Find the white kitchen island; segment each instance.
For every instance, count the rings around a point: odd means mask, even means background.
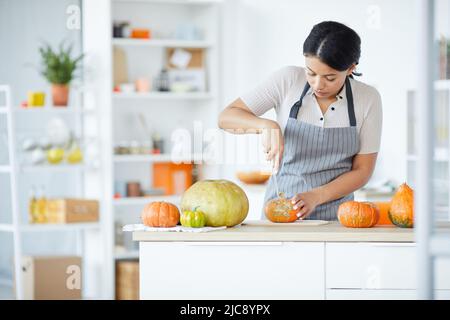
[[[417,286],[416,253],[413,229],[404,229],[390,226],[361,229],[346,228],[335,222],[318,226],[295,224],[279,224],[263,225],[258,221],[249,221],[242,225],[224,230],[204,233],[170,232],[133,232],[133,239],[140,242],[140,299],[147,299],[415,299]],[[450,299],[450,259],[436,261],[436,298],[441,299]],[[450,232],[450,225],[442,225],[440,231]]]

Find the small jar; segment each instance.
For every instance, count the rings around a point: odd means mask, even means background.
[[[140,143],[137,141],[131,141],[130,144],[130,154],[140,154]]]
[[[120,155],[128,154],[130,153],[129,148],[129,144],[123,140],[116,145],[114,152],[115,150],[115,154]]]
[[[134,181],[132,182],[128,182],[127,185],[127,197],[138,197],[142,196],[142,194],[140,182]]]

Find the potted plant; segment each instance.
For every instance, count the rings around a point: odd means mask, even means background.
[[[71,45],[66,50],[61,42],[58,52],[54,51],[48,44],[44,44],[39,50],[42,60],[42,69],[41,73],[52,86],[52,97],[54,106],[67,106],[69,94],[69,87],[71,82],[74,78],[74,74],[80,63],[84,55],[82,54],[75,58],[71,57],[72,46]]]

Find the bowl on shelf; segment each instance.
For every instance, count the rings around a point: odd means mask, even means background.
[[[246,184],[263,184],[267,182],[271,175],[271,173],[266,171],[237,171],[236,174],[237,178],[242,182]]]

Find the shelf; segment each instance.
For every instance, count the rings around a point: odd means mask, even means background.
[[[76,231],[85,230],[98,229],[101,225],[97,222],[90,223],[78,223],[56,224],[24,224],[19,227],[19,231],[24,232],[36,232],[59,231]],[[4,231],[13,232],[14,228],[12,224],[0,224],[0,231]]]
[[[115,255],[115,259],[117,260],[134,259],[138,259],[139,257],[139,250],[125,251],[117,251],[116,249]]]
[[[151,162],[155,163],[160,162],[168,162],[185,163],[189,163],[193,162],[196,158],[192,155],[185,157],[181,158],[177,157],[174,157],[170,154],[163,154],[143,155],[129,155],[114,155],[114,162],[119,163],[126,163],[147,162]]]
[[[22,115],[64,115],[64,114],[71,115],[91,114],[95,113],[95,110],[85,110],[80,108],[72,107],[42,107],[24,108],[18,107],[13,109],[15,114]]]
[[[116,100],[134,99],[135,100],[208,100],[214,98],[210,93],[200,92],[175,93],[171,92],[159,92],[139,93],[135,92],[131,93],[120,93],[114,92],[112,97]]]
[[[121,38],[113,38],[111,43],[115,46],[131,46],[154,47],[159,47],[163,48],[167,47],[172,48],[209,48],[213,46],[213,44],[207,41],[190,41],[186,40],[166,39],[143,39]]]
[[[26,225],[22,225],[19,229],[23,232],[31,232],[54,231],[75,231],[88,230],[92,230],[100,228],[100,224],[97,222],[90,223],[79,223],[57,224],[42,224]]]
[[[7,108],[3,107],[1,107],[0,110],[0,114],[6,114],[8,112]]]
[[[50,165],[52,164],[46,164],[44,165],[24,165],[20,166],[20,171],[25,172],[61,172],[80,171],[95,170],[95,168],[94,167],[81,164],[80,165],[60,164]]]
[[[161,201],[170,202],[175,204],[180,202],[181,200],[181,196],[179,195],[159,195],[161,196],[154,195],[156,196],[136,197],[123,198],[115,199],[113,200],[113,204],[116,206],[123,206],[140,205],[144,205],[149,203],[153,201]]]

